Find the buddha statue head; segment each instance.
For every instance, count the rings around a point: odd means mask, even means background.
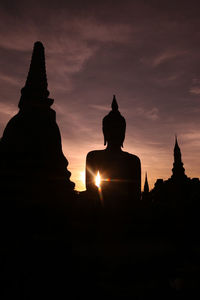
[[[123,143],[125,138],[126,122],[125,119],[120,113],[118,109],[118,105],[114,94],[113,98],[112,105],[111,104],[112,109],[109,113],[109,114],[104,117],[102,122],[103,127],[104,141],[104,145],[108,144],[108,146],[121,147],[123,147]]]

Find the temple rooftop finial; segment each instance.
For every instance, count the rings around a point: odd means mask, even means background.
[[[113,99],[111,107],[112,107],[112,111],[118,111],[118,105],[116,100],[116,96],[114,95],[113,94]]]
[[[19,104],[19,108],[23,108],[31,105],[32,106],[37,105],[45,105],[49,106],[53,104],[53,100],[48,98],[49,94],[49,92],[47,88],[48,86],[46,73],[45,58],[45,53],[43,44],[39,41],[37,41],[34,45],[30,66],[26,82],[24,87],[22,88],[21,93],[21,98]]]

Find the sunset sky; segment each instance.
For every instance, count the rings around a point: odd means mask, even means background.
[[[142,168],[142,186],[144,181],[144,175],[147,170],[150,187],[154,185],[157,178],[168,179],[171,175],[173,160],[174,134],[177,134],[186,173],[190,177],[200,177],[200,13],[200,1],[146,1],[142,0],[104,1],[1,1],[0,8],[0,135],[11,117],[16,113],[21,89],[25,83],[34,42],[39,40],[45,45],[48,83],[51,98],[55,101],[52,108],[56,110],[58,123],[62,137],[63,151],[69,162],[68,168],[72,173],[71,179],[76,183],[76,189],[83,190],[84,186],[81,180],[81,175],[85,168],[85,157],[90,150],[103,149],[102,119],[110,110],[113,94],[116,96],[121,114],[126,118],[127,128],[124,150],[140,156]]]

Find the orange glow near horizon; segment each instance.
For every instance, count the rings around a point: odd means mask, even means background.
[[[85,171],[81,171],[80,174],[80,181],[83,186],[85,185]]]
[[[75,190],[80,191],[84,191],[86,190],[85,181],[85,171],[74,171],[70,179],[72,181],[75,183]],[[162,178],[161,176],[159,177],[159,173],[158,176],[154,178],[148,175],[148,180],[150,189],[152,189],[157,178],[161,178]],[[145,178],[145,173],[143,172],[141,177],[142,181],[141,187],[142,191],[143,189]],[[94,177],[94,181],[95,185],[99,188],[97,184],[97,178],[98,172],[97,175],[93,175]],[[164,181],[165,180],[169,178],[171,176],[169,171],[169,175],[163,176]],[[111,179],[109,177],[108,179],[104,179],[104,181],[109,181],[110,183]],[[100,179],[101,182],[102,180],[100,175],[99,173]]]
[[[158,152],[155,147],[151,148],[146,147],[136,148],[135,146],[135,151],[133,151],[133,145],[128,144],[126,148],[127,152],[136,154],[140,158],[141,162],[141,191],[144,187],[145,177],[145,173],[147,172],[148,181],[150,190],[153,188],[156,181],[159,178],[166,180],[171,177],[172,173],[173,162],[174,158],[173,157],[174,137],[172,136],[170,146],[168,148]],[[82,152],[77,151],[77,145],[73,144],[70,148],[68,145],[68,150],[64,142],[64,153],[69,160],[69,166],[67,167],[71,174],[70,180],[75,183],[75,190],[80,191],[86,191],[85,180],[85,158],[88,151],[88,147],[84,148]],[[195,156],[191,156],[189,151],[190,149],[190,144],[181,145],[181,138],[179,144],[182,154],[182,158],[184,165],[186,175],[191,178],[195,177],[199,178],[199,165],[195,162],[198,160]],[[101,181],[113,181],[105,174],[100,174],[101,178]],[[91,174],[94,179],[97,174],[92,172],[88,170]],[[101,146],[94,144],[93,148],[97,149]],[[105,178],[107,177],[107,179],[102,179]]]

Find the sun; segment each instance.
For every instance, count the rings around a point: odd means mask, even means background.
[[[99,171],[98,171],[96,176],[95,179],[95,184],[99,189],[100,187],[101,179]]]

